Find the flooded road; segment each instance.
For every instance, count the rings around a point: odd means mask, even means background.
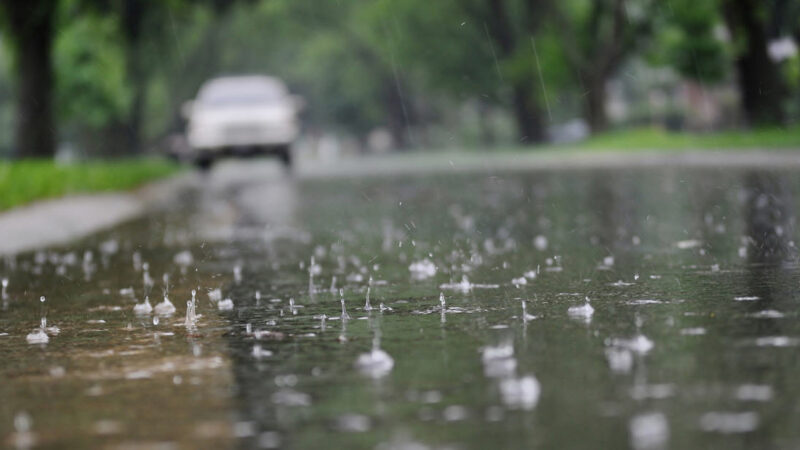
[[[796,210],[800,203],[800,179],[795,169],[626,168],[480,171],[372,176],[288,178],[267,163],[225,164],[166,209],[63,248],[6,258],[0,265],[0,276],[7,279],[0,315],[0,442],[7,447],[198,448],[678,448],[795,448],[800,446],[800,381]],[[161,304],[166,293],[176,312]],[[187,308],[196,308],[197,317],[187,317]]]

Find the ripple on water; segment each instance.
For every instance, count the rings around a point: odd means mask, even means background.
[[[784,313],[776,310],[763,310],[754,313],[748,314],[748,317],[754,318],[765,319],[777,319],[785,317]]]
[[[636,415],[631,419],[629,423],[630,443],[633,448],[639,450],[659,449],[665,447],[669,438],[669,424],[664,414],[660,412],[649,412]]]
[[[518,378],[506,378],[500,381],[499,385],[502,401],[508,407],[514,409],[532,410],[537,405],[541,391],[541,387],[539,382],[532,374]]]
[[[299,407],[300,406],[311,406],[311,398],[308,394],[287,388],[279,390],[272,394],[271,399],[272,403],[278,405]]]
[[[703,414],[700,419],[700,427],[703,431],[720,433],[724,434],[741,433],[751,432],[757,429],[760,421],[757,413],[753,412],[722,412],[716,411]]]

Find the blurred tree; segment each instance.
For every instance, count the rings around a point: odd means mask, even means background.
[[[606,85],[625,58],[645,45],[649,39],[652,31],[652,20],[657,4],[650,0],[568,0],[553,4],[553,9],[560,30],[567,61],[578,77],[581,89],[585,93],[584,116],[593,132],[603,131],[609,125],[605,108],[607,96]]]
[[[704,83],[716,83],[724,80],[730,71],[730,61],[727,54],[724,41],[715,34],[722,21],[718,0],[671,0],[669,10],[658,17],[666,18],[659,23],[661,30],[659,34],[660,45],[656,46],[656,51],[665,55],[656,55],[657,62],[670,64],[683,76]]]
[[[485,0],[487,4],[486,10],[472,10],[485,19],[487,32],[498,49],[499,56],[505,59],[520,58],[527,61],[521,67],[532,68],[531,39],[536,35],[543,16],[545,2],[541,0],[523,0],[519,6],[520,11],[514,11],[506,0]],[[512,95],[512,103],[521,142],[537,143],[546,140],[546,131],[535,85],[538,80],[537,72],[525,70],[513,73],[510,80]],[[515,24],[514,18],[518,19]]]
[[[532,43],[532,38],[540,33],[545,1],[539,0],[444,0],[433,2],[422,0],[410,0],[392,3],[392,20],[397,27],[406,31],[398,43],[400,58],[404,65],[421,74],[421,78],[433,91],[444,93],[460,101],[477,100],[480,109],[485,115],[488,105],[509,107],[516,123],[519,142],[528,143],[541,142],[546,138],[541,91],[541,68],[535,59],[536,55]],[[491,131],[483,130],[485,138],[491,139]]]
[[[123,48],[119,35],[116,16],[76,14],[70,8],[76,4],[65,2],[66,9],[62,11],[58,36],[54,44],[55,92],[55,102],[61,136],[89,154],[124,153],[124,144],[115,141],[124,141],[124,135],[120,136],[117,124],[122,123],[129,107],[131,92],[125,77],[125,60]]]
[[[787,92],[777,64],[768,56],[767,21],[769,17],[769,2],[758,0],[720,0],[724,17],[733,39],[735,60],[742,106],[749,125],[780,124],[784,119],[783,104]]]
[[[52,60],[52,49],[55,32],[55,20],[58,4],[57,0],[4,0],[0,5],[8,28],[14,50],[17,93],[16,97],[17,107],[15,142],[16,155],[22,157],[51,157],[55,154],[56,139],[56,129],[53,110],[53,102],[54,74]]]

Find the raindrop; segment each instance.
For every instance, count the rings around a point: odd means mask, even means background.
[[[40,327],[34,330],[26,336],[26,339],[29,344],[45,344],[49,342],[49,337],[46,332],[47,323],[44,306],[45,301],[45,297],[41,295],[40,299],[41,305],[41,310]]]
[[[149,273],[149,263],[145,262],[142,266],[143,274],[143,283],[145,294],[149,294],[150,290],[154,285],[154,281],[151,277]]]
[[[431,260],[426,258],[422,260],[414,262],[408,266],[411,273],[413,279],[418,280],[426,279],[435,275],[437,271],[437,267]]]

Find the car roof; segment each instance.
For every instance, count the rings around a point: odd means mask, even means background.
[[[288,94],[288,90],[283,82],[277,78],[263,75],[244,75],[242,76],[229,76],[214,78],[204,83],[198,94],[199,99],[217,98],[229,96],[250,95],[259,95],[273,97],[281,97]]]

